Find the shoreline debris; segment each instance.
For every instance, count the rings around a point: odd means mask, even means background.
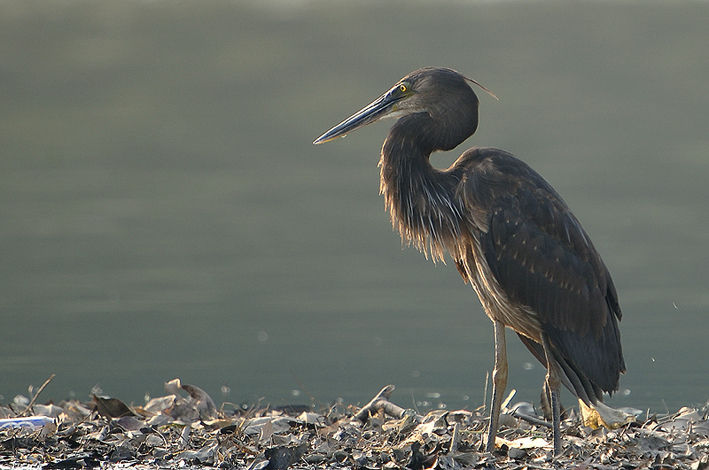
[[[528,403],[518,403],[506,408],[494,453],[482,452],[487,417],[483,410],[433,410],[424,414],[400,407],[391,401],[395,386],[386,386],[361,408],[350,405],[336,404],[319,410],[302,406],[279,407],[261,406],[246,408],[223,405],[219,409],[204,390],[175,379],[165,383],[166,395],[148,400],[144,405],[130,406],[115,398],[93,396],[89,403],[73,400],[44,404],[32,403],[33,416],[25,417],[8,406],[0,406],[0,421],[46,419],[35,426],[8,426],[0,428],[0,469],[22,466],[47,469],[106,468],[241,468],[251,470],[320,469],[341,468],[364,469],[459,470],[473,468],[521,469],[574,468],[584,469],[631,468],[652,468],[709,469],[709,403],[701,409],[683,408],[672,414],[650,416],[610,431],[584,426],[578,412],[571,412],[562,423],[564,445],[562,454],[553,459],[550,428]]]

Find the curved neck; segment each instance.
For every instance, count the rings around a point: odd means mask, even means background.
[[[472,133],[469,126],[467,133],[446,131],[446,127],[438,125],[427,113],[416,113],[402,118],[393,126],[382,148],[380,164],[380,193],[384,195],[386,208],[390,214],[393,227],[399,231],[403,241],[413,245],[427,256],[442,260],[446,250],[455,256],[455,241],[459,238],[462,219],[462,212],[454,196],[457,178],[454,174],[434,169],[428,160],[433,150],[453,148]]]

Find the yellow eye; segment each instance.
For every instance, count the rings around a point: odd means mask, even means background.
[[[404,84],[400,84],[399,87],[399,91],[403,93],[407,91],[408,89],[406,85]]]

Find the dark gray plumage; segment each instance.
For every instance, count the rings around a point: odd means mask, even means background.
[[[620,374],[625,371],[618,326],[621,315],[617,294],[610,275],[588,236],[563,200],[546,181],[526,164],[505,151],[492,148],[473,148],[465,152],[446,170],[434,169],[428,160],[432,151],[453,149],[476,131],[478,120],[478,99],[468,82],[479,84],[450,69],[424,68],[410,73],[372,103],[319,137],[314,143],[326,142],[386,116],[401,117],[391,129],[381,150],[381,190],[393,224],[404,240],[435,260],[444,258],[446,252],[453,259],[464,281],[472,285],[495,328],[495,362],[491,416],[487,439],[487,450],[493,450],[503,392],[508,381],[504,328],[508,327],[515,331],[530,351],[547,369],[546,385],[551,400],[555,454],[560,453],[559,410],[558,389],[561,382],[591,408],[602,400],[602,393],[617,390]]]

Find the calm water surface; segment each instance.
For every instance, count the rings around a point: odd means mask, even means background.
[[[313,2],[281,3],[215,2],[8,2],[0,4],[0,81],[0,251],[0,394],[4,403],[56,372],[44,398],[86,397],[94,385],[129,402],[160,394],[163,382],[176,376],[207,389],[218,401],[253,402],[261,397],[273,403],[364,401],[388,382],[398,385],[396,400],[404,406],[424,402],[474,407],[482,402],[485,376],[492,364],[492,327],[474,295],[450,265],[433,265],[412,249],[402,249],[378,195],[378,152],[389,123],[377,125],[325,146],[311,146],[314,137],[366,103],[407,72],[422,65],[449,65],[485,83],[502,98],[499,103],[481,94],[481,124],[477,135],[463,145],[501,146],[526,160],[557,188],[586,227],[613,274],[625,313],[621,325],[628,370],[612,403],[662,411],[709,399],[708,329],[709,219],[707,99],[709,4],[703,3],[608,2],[567,5],[559,2],[387,3]],[[518,399],[536,401],[544,370],[510,335],[510,385],[518,390]],[[432,159],[437,166],[448,166],[461,149]]]

